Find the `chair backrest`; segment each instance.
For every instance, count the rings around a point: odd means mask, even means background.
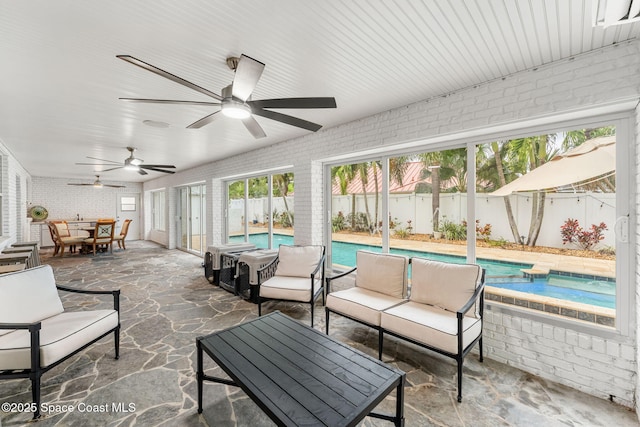
[[[44,265],[17,272],[0,275],[0,323],[27,323],[39,321],[63,312],[64,309],[57,290],[53,271],[50,265]],[[6,334],[12,330],[0,330],[0,335]]]
[[[104,222],[111,221],[115,221],[115,219],[113,218],[100,218],[96,221]]]
[[[409,258],[401,255],[378,253],[362,250],[356,252],[356,268],[357,266],[355,286],[381,293],[398,298],[406,298],[408,293],[407,289],[408,285],[408,270]]]
[[[53,224],[57,231],[58,235],[58,237],[67,237],[71,236],[67,221],[61,220],[56,220],[54,221],[50,221],[51,224]]]
[[[132,221],[131,219],[126,219],[124,222],[120,232],[120,236],[124,237],[123,238],[127,236],[129,225]]]
[[[57,229],[53,223],[48,222],[47,225],[49,229],[50,234],[52,241],[56,242],[59,240],[58,237]]]
[[[456,312],[468,301],[482,281],[482,270],[480,266],[475,264],[458,264],[436,261],[414,256],[411,260],[412,266],[412,279],[410,300],[439,307],[446,310]],[[469,315],[477,316],[476,309],[468,311]]]
[[[308,277],[324,259],[324,246],[309,245],[307,246],[300,246],[280,245],[278,255],[278,265],[275,274],[277,276]],[[319,273],[323,273],[321,270]]]
[[[113,239],[114,230],[115,226],[115,221],[108,220],[104,221],[98,220],[96,223],[94,233],[94,241],[100,240]]]

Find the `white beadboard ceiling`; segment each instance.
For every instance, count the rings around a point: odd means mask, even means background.
[[[162,175],[154,171],[145,176],[124,169],[100,173],[105,167],[79,166],[74,163],[91,161],[86,156],[123,162],[128,155],[127,146],[137,147],[136,156],[151,164],[174,164],[178,171],[310,133],[304,130],[257,116],[268,137],[256,141],[239,121],[223,117],[200,129],[185,129],[189,124],[217,109],[213,107],[130,103],[117,99],[123,97],[211,101],[215,100],[116,58],[120,53],[134,56],[218,94],[233,80],[233,72],[226,66],[226,57],[245,54],[267,64],[252,99],[335,96],[338,109],[286,110],[282,112],[330,127],[599,48],[640,36],[640,23],[608,27],[592,27],[592,0],[321,0],[0,0],[0,139],[33,176],[58,177],[92,182],[98,172],[103,181],[145,181]],[[170,128],[160,129],[143,125],[144,119],[169,123]]]

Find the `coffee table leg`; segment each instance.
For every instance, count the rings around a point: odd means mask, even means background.
[[[199,338],[196,339],[197,353],[197,382],[198,404],[198,413],[201,414],[203,410],[202,407],[203,380],[203,352],[201,342]]]
[[[404,386],[406,374],[403,374],[397,389],[396,410],[396,416],[395,425],[399,427],[404,427],[405,423],[404,414]]]

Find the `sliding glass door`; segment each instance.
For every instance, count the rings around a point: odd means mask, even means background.
[[[202,254],[206,251],[206,224],[205,220],[206,212],[206,187],[203,183],[180,188],[179,204],[180,220],[180,234],[179,247],[190,252]]]

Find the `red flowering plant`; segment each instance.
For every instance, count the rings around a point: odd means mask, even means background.
[[[577,219],[568,218],[561,227],[562,244],[573,243],[585,250],[590,250],[604,239],[603,232],[608,229],[606,225],[603,221],[598,225],[592,224],[589,229],[585,230],[581,227]]]

